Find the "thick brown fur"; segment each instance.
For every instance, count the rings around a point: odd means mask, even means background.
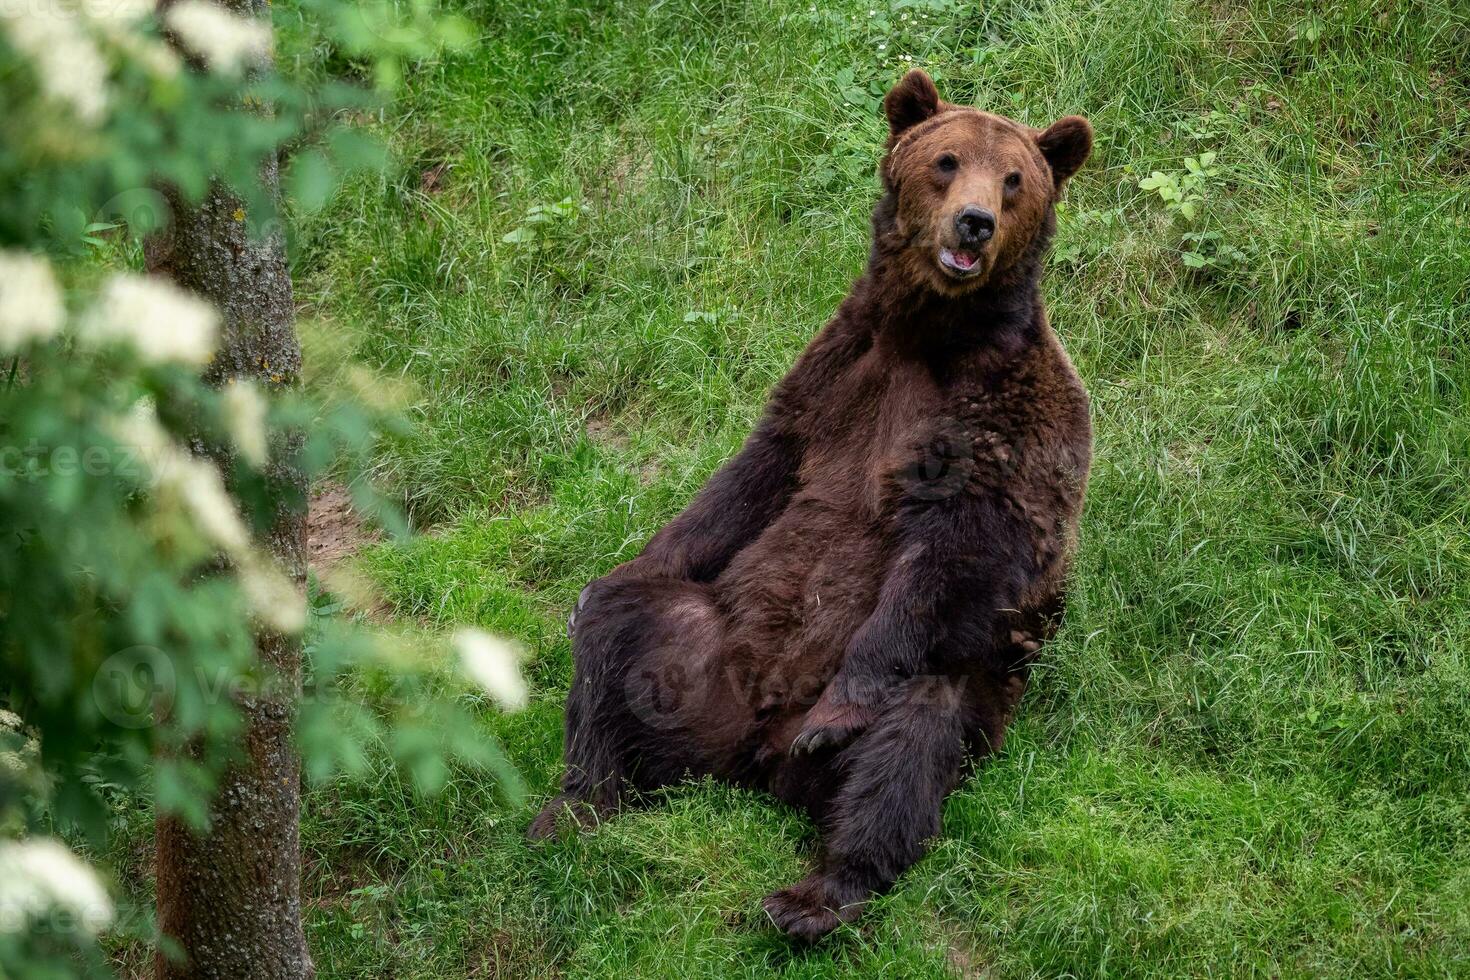
[[[1041,132],[995,115],[942,102],[927,76],[915,70],[884,101],[891,128],[867,271],[770,397],[764,417],[743,447],[639,556],[586,588],[571,621],[576,671],[567,709],[564,789],[529,829],[533,839],[552,835],[565,819],[585,828],[615,811],[630,792],[705,774],[764,789],[812,813],[824,831],[823,857],[813,875],[766,898],[766,912],[789,933],[811,940],[856,917],[870,895],[891,885],[939,831],[941,804],[971,761],[997,750],[1026,685],[1027,663],[1056,627],[1090,462],[1088,396],[1046,319],[1038,288],[1059,194],[1091,149],[1091,127],[1072,116]],[[994,218],[987,241],[966,238],[962,213]],[[944,266],[939,250],[966,248],[972,270]]]

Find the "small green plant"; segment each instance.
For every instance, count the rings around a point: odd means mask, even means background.
[[[1200,116],[1185,116],[1175,127],[1176,135],[1196,141],[1217,142],[1237,125],[1239,121],[1236,117],[1218,110],[1212,110]]]
[[[1217,154],[1212,150],[1184,158],[1185,169],[1181,172],[1155,171],[1138,182],[1139,189],[1154,193],[1162,202],[1169,213],[1191,223],[1200,218],[1211,187],[1220,174],[1220,168],[1215,165]],[[1220,231],[1191,230],[1181,236],[1180,257],[1185,266],[1194,270],[1209,268],[1221,269],[1246,263],[1250,260],[1246,252],[1225,240]]]
[[[585,204],[580,204],[572,197],[568,196],[555,203],[534,205],[528,209],[517,227],[502,237],[503,242],[514,244],[534,243],[547,237],[554,229],[569,225],[588,209]]]
[[[1207,267],[1222,268],[1247,264],[1251,260],[1247,252],[1224,240],[1222,233],[1218,231],[1185,233],[1182,237],[1183,250],[1180,257],[1186,266],[1192,269],[1202,269]]]
[[[1124,223],[1124,211],[1120,208],[1074,210],[1064,201],[1057,204],[1058,225],[1066,231],[1058,237],[1058,244],[1053,252],[1053,261],[1058,264],[1081,266],[1088,260],[1095,258],[1115,240],[1117,231]]]
[[[1217,154],[1211,151],[1185,158],[1185,172],[1175,172],[1153,171],[1150,176],[1140,180],[1138,185],[1141,190],[1153,192],[1164,202],[1167,211],[1181,215],[1187,220],[1194,221],[1205,198],[1204,192],[1212,179],[1219,175],[1219,169],[1213,165]]]
[[[858,80],[852,67],[843,67],[834,74],[831,81],[841,95],[843,102],[866,113],[880,113],[883,98],[887,91],[884,77],[875,77],[864,83]],[[887,51],[887,41],[877,42],[883,45],[882,51]]]

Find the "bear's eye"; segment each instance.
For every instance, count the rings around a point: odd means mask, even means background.
[[[1021,173],[1012,171],[1005,178],[1004,183],[1007,190],[1014,190],[1020,186],[1021,182]]]
[[[958,168],[958,160],[951,154],[944,154],[938,158],[935,164],[936,168],[942,173],[954,173]]]

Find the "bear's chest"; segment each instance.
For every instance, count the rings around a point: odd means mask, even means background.
[[[1027,426],[1026,400],[1013,397],[1018,389],[1006,379],[969,374],[954,380],[940,380],[921,364],[878,362],[857,364],[850,377],[835,385],[809,416],[812,426],[807,439],[809,450],[799,474],[799,498],[824,503],[862,523],[883,520],[900,504],[940,500],[974,486],[1002,481],[1011,448],[1022,439]]]

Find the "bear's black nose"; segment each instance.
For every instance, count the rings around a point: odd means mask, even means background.
[[[994,215],[990,210],[974,206],[966,206],[957,217],[956,223],[961,245],[972,245],[986,242],[993,236],[996,224]]]

